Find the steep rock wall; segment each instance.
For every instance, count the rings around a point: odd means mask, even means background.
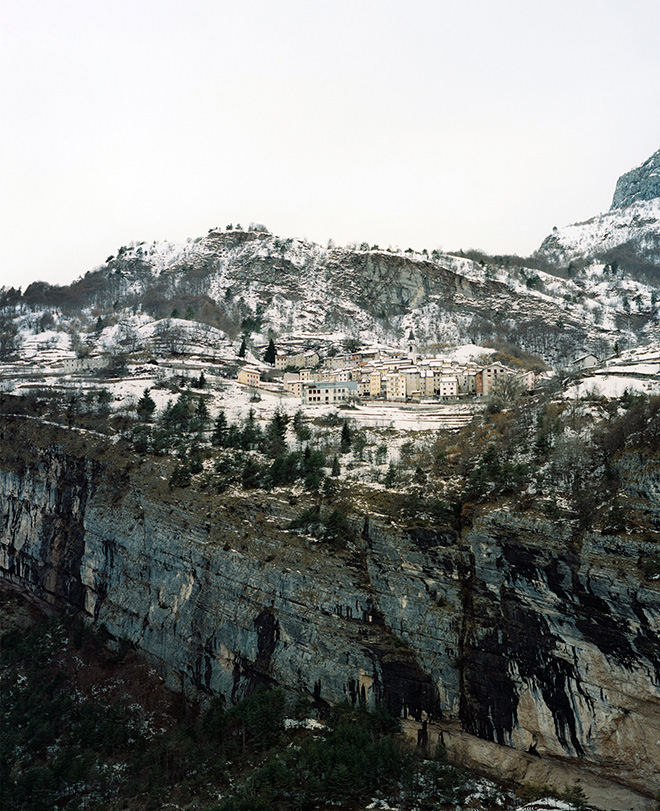
[[[625,173],[618,179],[613,198],[611,209],[624,207],[641,200],[650,200],[660,197],[660,149],[640,165]]]
[[[586,534],[579,549],[572,538],[558,527],[497,514],[475,527],[468,537],[474,558],[474,585],[470,596],[474,630],[465,636],[462,728],[480,737],[543,756],[570,757],[600,768],[600,774],[615,773],[631,785],[643,788],[644,774],[657,781],[657,765],[660,761],[660,610],[658,590],[639,583],[638,561],[654,549],[654,545],[625,538]]]
[[[190,491],[169,491],[149,464],[129,470],[117,449],[84,447],[77,436],[52,436],[39,442],[18,423],[4,430],[0,467],[0,570],[3,577],[51,603],[77,608],[146,652],[177,688],[192,692],[221,692],[234,700],[260,683],[280,683],[322,703],[343,700],[381,702],[411,725],[423,745],[440,736],[451,753],[470,765],[498,767],[501,774],[566,781],[577,776],[598,798],[617,797],[615,807],[644,808],[643,800],[660,787],[660,597],[658,584],[640,580],[639,562],[654,546],[631,538],[588,534],[578,540],[549,522],[497,511],[477,520],[461,539],[452,530],[385,526],[365,516],[355,518],[360,540],[355,550],[338,550],[286,530],[293,508],[285,501],[263,495],[211,497]]]

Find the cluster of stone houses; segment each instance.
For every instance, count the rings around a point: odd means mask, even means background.
[[[381,399],[398,402],[434,399],[454,403],[462,398],[488,396],[504,378],[519,378],[521,385],[531,390],[534,384],[534,373],[512,370],[500,363],[482,365],[472,362],[460,363],[436,357],[420,357],[413,353],[407,356],[389,357],[376,350],[370,350],[326,358],[322,363],[318,353],[310,352],[291,355],[277,354],[274,367],[289,370],[283,373],[283,387],[301,399],[302,405],[333,404],[352,399]],[[243,367],[238,374],[238,381],[255,388],[260,385],[260,371],[253,367]],[[299,371],[291,371],[292,367],[297,367]]]
[[[275,361],[275,368],[281,370],[294,367],[299,369],[304,368],[314,368],[320,363],[321,358],[317,352],[313,350],[290,354],[280,352],[276,354]]]

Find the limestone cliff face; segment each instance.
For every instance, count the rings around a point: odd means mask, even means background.
[[[460,538],[452,530],[385,526],[367,516],[355,517],[360,542],[354,550],[338,550],[285,530],[294,507],[272,495],[211,497],[190,491],[168,491],[155,469],[127,468],[116,448],[82,448],[79,437],[51,436],[36,444],[22,424],[6,428],[0,456],[0,569],[2,576],[50,602],[75,607],[143,650],[176,687],[193,693],[220,692],[235,700],[258,683],[278,683],[322,703],[343,700],[381,702],[403,719],[423,745],[440,736],[455,758],[517,778],[563,783],[578,777],[604,808],[639,808],[660,786],[660,587],[639,577],[639,563],[653,546],[630,537],[589,534],[577,539],[548,522],[497,511],[481,518]]]
[[[660,607],[658,591],[639,583],[638,560],[653,551],[654,545],[592,533],[585,535],[580,547],[558,527],[535,521],[515,520],[509,515],[495,515],[475,527],[468,538],[474,559],[474,579],[467,616],[474,616],[474,629],[464,638],[463,701],[461,711],[464,728],[479,736],[539,755],[570,756],[601,767],[604,774],[618,762],[615,772],[631,784],[638,783],[640,774],[652,775],[660,758],[660,744],[657,733],[660,728]]]
[[[316,254],[266,255],[246,255],[243,263],[228,267],[222,283],[229,284],[234,295],[247,301],[256,300],[263,319],[277,329],[294,330],[301,326],[318,331],[342,329],[350,333],[358,330],[396,342],[412,328],[419,344],[482,340],[498,331],[526,349],[548,359],[570,352],[570,348],[595,338],[585,324],[561,302],[515,292],[504,283],[483,278],[470,278],[436,262],[378,251],[354,251],[335,249]],[[185,289],[188,276],[178,278],[180,289]]]
[[[611,208],[622,208],[638,201],[649,200],[660,197],[660,149],[642,164],[627,172],[618,179],[615,190]]]

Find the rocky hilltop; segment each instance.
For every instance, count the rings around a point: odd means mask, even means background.
[[[633,346],[657,337],[660,251],[660,198],[658,194],[658,153],[619,180],[612,209],[586,221],[553,230],[533,257],[489,256],[477,251],[456,254],[381,247],[365,243],[323,247],[305,240],[275,236],[262,226],[213,228],[205,235],[178,245],[169,242],[135,243],[123,246],[98,267],[65,288],[35,281],[23,291],[0,289],[0,362],[10,354],[11,331],[37,336],[50,328],[84,336],[84,346],[72,343],[72,351],[106,352],[109,337],[102,335],[102,322],[121,320],[126,328],[123,343],[135,343],[136,333],[173,315],[220,330],[221,339],[240,343],[241,334],[308,337],[325,334],[371,343],[401,344],[412,331],[420,349],[452,344],[513,344],[553,365],[566,365],[576,353],[592,352],[600,358],[612,353],[616,344]]]
[[[611,278],[598,271],[569,275],[562,266],[567,250],[553,253],[547,245],[541,265],[529,266],[518,257],[485,258],[386,250],[367,245],[325,248],[302,240],[284,239],[262,231],[242,231],[214,229],[205,236],[181,245],[158,243],[124,246],[103,265],[68,287],[58,288],[40,283],[31,284],[16,303],[19,312],[52,313],[62,327],[79,330],[86,322],[91,332],[98,313],[135,321],[134,326],[144,326],[144,318],[158,322],[174,313],[221,330],[228,339],[240,342],[240,332],[306,336],[337,334],[366,343],[400,343],[412,331],[419,346],[493,342],[514,344],[554,364],[564,364],[574,353],[590,350],[600,356],[610,353],[624,323],[624,298],[635,300],[633,323],[625,322],[630,331],[629,342],[645,340],[657,321],[649,284],[621,273]],[[38,320],[33,316],[22,320],[33,329]],[[547,263],[551,253],[561,270]],[[639,230],[643,225],[634,221],[629,227]]]
[[[647,280],[654,286],[658,284],[658,267],[660,263],[660,150],[640,166],[622,175],[617,182],[610,210],[584,221],[554,230],[543,242],[535,256],[556,266],[571,267],[598,266],[605,272],[624,270],[637,278]]]
[[[122,249],[103,266],[67,288],[28,287],[23,298],[35,306],[54,305],[69,309],[140,311],[156,319],[192,308],[199,318],[236,338],[247,323],[252,330],[272,331],[277,335],[339,333],[367,342],[398,341],[412,330],[421,346],[443,343],[479,342],[494,337],[515,342],[528,350],[548,357],[571,353],[574,346],[605,339],[608,324],[596,324],[588,314],[597,301],[566,307],[564,301],[527,285],[525,273],[496,273],[467,258],[384,251],[375,247],[325,248],[297,239],[281,239],[263,231],[212,230],[208,235],[182,246],[166,244],[136,245]]]
[[[411,735],[425,748],[440,739],[455,761],[517,780],[564,785],[577,777],[599,807],[641,809],[659,786],[657,768],[660,757],[660,591],[657,583],[640,579],[637,566],[656,546],[640,537],[587,532],[580,536],[545,519],[495,509],[458,531],[442,524],[429,528],[392,524],[368,513],[352,513],[356,542],[348,548],[331,548],[310,535],[287,529],[295,508],[279,495],[228,492],[222,495],[166,489],[155,461],[128,460],[112,443],[55,428],[40,428],[31,420],[7,419],[2,430],[0,472],[2,577],[44,600],[80,611],[147,654],[174,687],[192,693],[222,693],[235,701],[259,684],[279,684],[310,698],[319,706],[339,701],[384,703],[392,714],[402,717]],[[657,514],[658,465],[633,455],[621,460],[623,475],[640,508]]]
[[[625,173],[618,179],[613,198],[611,209],[623,208],[639,201],[646,201],[660,198],[660,149],[641,165]]]

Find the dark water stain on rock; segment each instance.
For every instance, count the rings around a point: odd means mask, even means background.
[[[629,625],[623,618],[614,616],[610,606],[603,598],[593,593],[589,586],[589,581],[584,582],[576,573],[573,578],[572,589],[572,594],[575,606],[575,620],[576,626],[588,641],[592,642],[608,657],[612,657],[622,664],[630,666],[636,658],[630,642],[631,632]]]
[[[52,463],[58,475],[58,485],[54,492],[54,505],[49,514],[45,516],[42,525],[41,548],[41,560],[47,563],[40,573],[40,586],[53,596],[79,610],[85,610],[85,590],[81,578],[81,564],[85,550],[85,538],[84,517],[86,505],[90,492],[90,482],[91,474],[84,459],[71,458],[58,453]],[[43,470],[44,477],[49,476],[49,471]]]
[[[377,660],[381,676],[375,670],[374,687],[377,702],[382,703],[393,717],[410,718],[420,722],[426,717],[431,720],[438,720],[442,718],[441,702],[436,687],[431,678],[414,660],[409,658],[404,650],[402,658],[397,658],[390,652],[375,646],[369,647]]]
[[[258,647],[258,651],[255,663],[257,670],[265,672],[270,668],[270,661],[273,655],[280,637],[280,632],[279,623],[272,612],[266,608],[254,619],[254,625],[256,629],[258,638],[257,643]]]
[[[528,684],[540,692],[553,717],[557,736],[568,751],[574,751],[578,756],[583,753],[578,738],[571,697],[575,684],[579,684],[578,676],[573,666],[558,654],[559,638],[554,635],[544,617],[524,604],[513,589],[502,586],[497,613],[492,611],[490,628],[477,634],[464,645],[461,664],[462,668],[461,721],[465,730],[480,737],[500,743],[508,743],[510,735],[517,724],[517,707],[522,684]]]

